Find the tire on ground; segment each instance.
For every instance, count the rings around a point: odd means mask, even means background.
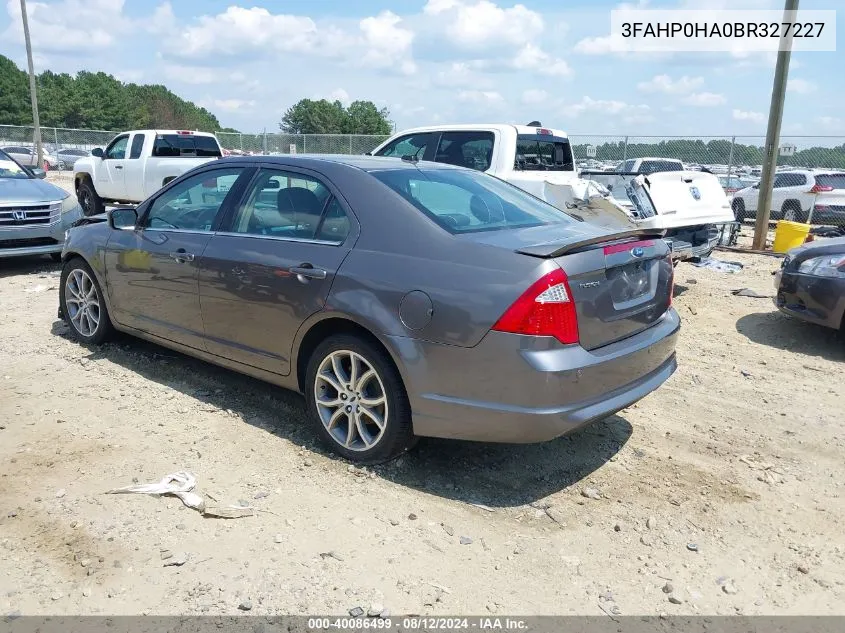
[[[99,345],[110,338],[114,332],[102,290],[93,271],[84,259],[80,257],[73,257],[65,263],[60,276],[60,307],[65,321],[69,328],[72,335],[77,341],[87,344]],[[67,285],[68,279],[75,270],[80,270],[86,274],[93,284],[99,308],[98,311],[99,317],[96,329],[89,335],[82,333],[72,321],[67,302]]]
[[[88,175],[82,178],[77,191],[77,198],[83,211],[84,215],[89,216],[103,213],[105,208],[103,201],[97,193],[92,181]]]
[[[322,442],[332,451],[351,461],[366,464],[379,464],[395,458],[409,449],[415,444],[412,425],[411,408],[401,376],[392,360],[384,350],[372,342],[351,334],[339,334],[327,338],[319,344],[309,358],[304,386],[307,410],[311,422]],[[387,408],[384,431],[372,447],[358,450],[345,447],[331,435],[324,424],[317,406],[315,391],[319,366],[333,353],[342,350],[353,352],[363,358],[375,371],[383,387]]]

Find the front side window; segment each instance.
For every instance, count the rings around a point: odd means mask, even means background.
[[[433,140],[431,133],[419,133],[401,137],[390,143],[376,153],[377,156],[398,157],[409,156],[421,159],[424,157],[427,147]]]
[[[307,239],[323,239],[331,241],[342,241],[349,232],[348,221],[345,213],[324,184],[315,178],[301,174],[273,169],[261,169],[247,196],[246,202],[236,215],[231,232],[282,238]]]
[[[144,226],[153,229],[166,230],[171,229],[201,231],[210,231],[217,215],[238,178],[246,167],[232,167],[234,168],[212,170],[196,174],[175,185],[155,199],[145,217]]]
[[[126,152],[129,136],[123,136],[116,139],[108,148],[106,152],[106,158],[111,159],[124,159],[126,155]]]
[[[494,137],[492,132],[459,131],[455,132],[444,132],[440,138],[434,160],[440,162],[485,171],[490,167],[493,153]]]
[[[461,233],[519,228],[571,223],[576,221],[562,211],[503,181],[479,172],[443,169],[392,169],[371,171],[372,175],[450,233]]]

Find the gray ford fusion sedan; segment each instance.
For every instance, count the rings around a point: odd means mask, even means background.
[[[68,233],[60,289],[60,312],[79,341],[98,344],[117,329],[304,394],[309,418],[320,437],[334,451],[351,460],[367,463],[385,461],[408,449],[419,436],[520,443],[549,440],[632,405],[666,381],[676,368],[675,347],[680,318],[672,307],[673,269],[665,241],[642,233],[611,233],[572,217],[513,186],[474,170],[397,158],[303,155],[225,158],[205,164],[179,177],[134,209],[120,208],[84,219]]]
[[[76,199],[65,190],[43,180],[45,171],[35,168],[25,168],[0,150],[0,258],[18,256],[48,254],[58,261],[62,248],[65,231],[83,215]]]

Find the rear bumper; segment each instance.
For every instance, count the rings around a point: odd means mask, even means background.
[[[665,382],[676,369],[675,345],[680,325],[678,314],[671,308],[655,325],[628,339],[590,351],[577,345],[567,347],[549,339],[491,332],[474,348],[458,348],[397,337],[391,340],[403,364],[413,413],[414,429],[416,435],[492,442],[529,443],[551,440],[592,422],[606,417],[638,401]]]
[[[57,221],[49,225],[37,225],[0,229],[0,258],[20,256],[60,253],[63,248],[65,231],[77,220],[82,217],[82,211],[77,205],[73,210],[63,213]]]
[[[815,324],[834,329],[838,329],[842,326],[845,313],[845,280],[805,275],[780,271],[776,278],[777,294],[773,301],[780,311],[790,316]]]

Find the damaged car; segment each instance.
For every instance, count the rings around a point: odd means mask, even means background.
[[[781,269],[775,274],[775,286],[777,293],[774,300],[778,309],[789,316],[837,330],[845,331],[845,237],[823,239],[811,242],[788,252],[782,263]]]
[[[729,201],[717,177],[713,173],[685,169],[681,161],[669,159],[638,159],[624,162],[617,171],[578,171],[569,138],[562,130],[546,128],[536,121],[527,125],[493,124],[446,125],[409,129],[394,135],[372,151],[372,155],[442,162],[479,170],[506,181],[586,222],[614,230],[646,230],[663,232],[675,260],[708,256],[719,242],[722,226],[736,221]]]

